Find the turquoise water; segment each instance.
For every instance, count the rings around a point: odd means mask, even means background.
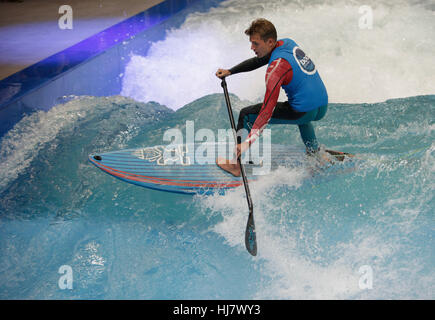
[[[152,44],[146,58],[132,54],[127,68],[121,75],[123,83],[122,96],[104,97],[72,97],[47,112],[32,113],[22,120],[0,140],[0,299],[434,299],[434,138],[435,96],[433,90],[435,67],[433,63],[435,21],[432,1],[368,0],[363,3],[344,1],[295,1],[229,0],[207,12],[190,14],[181,27],[167,30],[165,39]],[[161,144],[166,129],[178,128],[185,132],[186,121],[194,121],[195,129],[228,129],[229,125],[222,89],[214,74],[218,67],[229,68],[252,55],[249,42],[243,32],[252,19],[265,16],[276,24],[280,37],[292,37],[314,61],[326,85],[331,103],[325,118],[314,124],[320,144],[329,148],[357,154],[355,170],[341,170],[311,178],[305,167],[282,168],[250,184],[257,230],[258,256],[254,258],[245,250],[244,235],[248,211],[243,187],[224,194],[206,197],[166,193],[142,188],[122,182],[98,170],[86,160],[89,154]],[[240,108],[262,100],[265,72],[263,68],[250,73],[232,76],[227,79],[236,119]],[[274,124],[272,128],[272,143],[302,146],[297,127]],[[63,266],[68,266],[72,274],[65,289]],[[373,12],[371,28],[366,28],[367,18],[367,5]]]
[[[356,170],[318,179],[309,179],[303,168],[283,169],[262,178],[251,186],[257,230],[259,255],[254,258],[244,248],[244,229],[248,213],[243,187],[222,195],[205,197],[171,194],[142,188],[122,182],[100,171],[87,162],[87,155],[92,152],[151,145],[161,141],[164,130],[174,127],[184,128],[187,120],[194,120],[196,128],[207,127],[213,130],[228,127],[223,94],[211,94],[198,99],[175,112],[156,103],[140,103],[124,97],[78,97],[47,112],[34,113],[21,121],[2,139],[1,150],[2,159],[0,199],[0,297],[4,299],[251,299],[369,299],[433,299],[434,260],[433,251],[434,126],[435,96],[419,96],[371,104],[331,104],[326,117],[315,125],[320,143],[331,148],[356,153],[359,165]],[[272,142],[295,145],[301,144],[297,127],[272,126]],[[73,288],[61,290],[59,267],[69,265],[73,273]],[[360,287],[361,266],[372,270],[372,289]],[[241,108],[249,103],[231,95],[236,115]]]

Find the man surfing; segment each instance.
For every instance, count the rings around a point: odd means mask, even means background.
[[[235,158],[230,160],[218,157],[216,162],[219,167],[235,176],[240,176],[240,168],[236,159],[242,155],[259,136],[266,125],[275,119],[283,120],[287,123],[298,125],[302,140],[305,145],[307,154],[312,155],[317,154],[320,150],[311,121],[317,121],[323,118],[327,111],[328,97],[326,89],[313,62],[293,40],[286,38],[277,41],[277,33],[273,24],[265,19],[255,19],[244,33],[249,36],[249,40],[256,57],[247,60],[229,69],[217,69],[216,76],[221,79],[237,73],[251,71],[268,64],[265,78],[266,84],[266,91],[263,103],[249,106],[241,110],[236,129],[238,136]],[[287,102],[278,102],[280,88],[283,88],[288,98]],[[246,139],[241,143],[240,131],[244,128],[250,130]]]

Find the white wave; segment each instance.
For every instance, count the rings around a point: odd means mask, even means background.
[[[9,182],[17,178],[25,169],[29,167],[42,148],[48,146],[55,141],[61,131],[74,126],[76,122],[82,119],[87,119],[90,114],[98,111],[102,111],[111,108],[117,109],[119,104],[131,100],[121,96],[105,97],[100,98],[96,97],[73,97],[73,100],[56,106],[47,111],[41,111],[35,112],[25,117],[19,122],[1,139],[0,150],[0,158],[2,161],[0,172],[0,188],[7,186]],[[57,146],[51,145],[52,149]]]
[[[55,139],[59,131],[64,127],[83,115],[79,112],[83,108],[81,104],[77,104],[73,102],[69,102],[70,108],[55,107],[47,112],[43,111],[36,112],[24,118],[10,130],[2,139],[0,149],[0,156],[2,159],[2,170],[0,170],[0,187],[6,186],[11,180],[16,179],[21,172],[30,165],[33,159],[46,144]]]
[[[165,40],[153,43],[146,57],[133,55],[124,75],[122,94],[144,102],[152,100],[177,109],[198,98],[211,93],[221,92],[220,83],[214,74],[218,67],[229,68],[246,59],[253,56],[248,39],[243,33],[253,19],[260,17],[268,18],[276,25],[279,37],[292,37],[313,59],[327,87],[331,102],[355,103],[383,101],[387,99],[435,93],[433,87],[435,68],[433,61],[435,25],[434,8],[430,1],[394,1],[390,0],[374,1],[312,1],[308,2],[273,0],[265,2],[261,0],[229,0],[205,13],[190,14],[180,28],[168,30]],[[263,98],[265,69],[261,69],[228,78],[229,90],[243,99],[255,101]],[[370,9],[373,15],[372,28],[367,30],[361,22],[366,11],[360,11],[361,7]],[[281,91],[281,100],[286,98]]]

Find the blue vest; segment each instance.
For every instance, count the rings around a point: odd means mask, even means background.
[[[294,109],[300,112],[307,112],[326,105],[328,104],[328,97],[326,89],[313,62],[298,46],[292,39],[282,39],[283,44],[273,50],[269,61],[269,65],[276,59],[282,58],[289,62],[293,70],[293,77],[289,84],[282,86],[286,93],[290,104]]]

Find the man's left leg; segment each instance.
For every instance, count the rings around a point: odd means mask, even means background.
[[[320,149],[318,145],[317,139],[315,133],[314,128],[311,122],[309,122],[302,124],[298,125],[300,132],[301,137],[304,144],[306,148],[307,153],[310,154],[317,152]]]
[[[308,112],[303,116],[297,122],[302,140],[306,148],[308,154],[312,154],[317,152],[320,150],[313,126],[311,121],[317,121],[323,118],[327,110],[327,106],[324,106]]]

